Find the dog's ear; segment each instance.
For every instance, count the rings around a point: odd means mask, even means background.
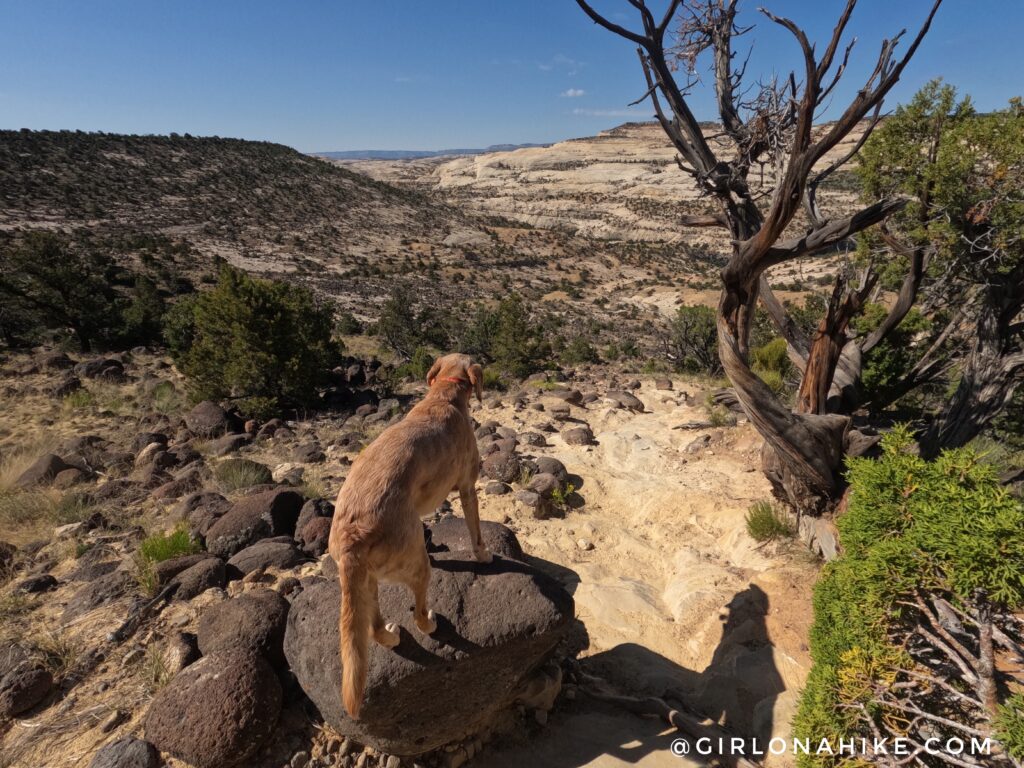
[[[474,363],[468,367],[467,372],[469,380],[474,387],[478,402],[482,402],[483,380],[483,370],[481,365]]]
[[[426,379],[428,386],[432,386],[433,382],[440,371],[441,365],[441,359],[437,358],[428,372]]]

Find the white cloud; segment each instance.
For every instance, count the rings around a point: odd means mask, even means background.
[[[585,62],[576,60],[563,54],[557,54],[548,61],[537,62],[537,68],[542,71],[548,72],[556,69],[570,76],[578,74],[579,70],[585,66]]]
[[[576,88],[570,88],[565,91],[561,93],[561,96],[567,98],[576,98],[584,96],[587,92],[585,90]]]

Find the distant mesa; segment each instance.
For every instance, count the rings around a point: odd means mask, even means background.
[[[435,157],[484,154],[494,152],[502,152],[525,148],[542,148],[551,146],[551,143],[525,143],[523,144],[502,144],[492,145],[485,148],[464,149],[422,150],[360,150],[321,152],[310,153],[314,156],[339,160],[392,160],[419,159]]]

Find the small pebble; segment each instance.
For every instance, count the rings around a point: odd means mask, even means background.
[[[141,659],[146,652],[141,648],[137,647],[126,653],[122,660],[122,665],[127,666]]]
[[[386,765],[385,763],[386,768],[400,768],[401,764],[401,761],[399,757],[395,755],[392,755],[387,758]]]
[[[300,751],[293,756],[290,762],[291,768],[305,768],[309,762],[310,756],[308,752],[304,751]]]
[[[580,538],[577,542],[578,548],[583,551],[588,551],[593,550],[594,546],[590,540],[584,538]]]
[[[543,710],[536,710],[534,714],[536,722],[541,726],[545,726],[548,721],[548,713]]]

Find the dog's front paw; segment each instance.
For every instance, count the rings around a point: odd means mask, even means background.
[[[434,610],[428,610],[424,619],[417,619],[417,626],[423,633],[429,635],[434,633],[437,628],[436,616]]]
[[[478,561],[485,564],[493,561],[493,557],[489,550],[486,547],[482,546],[475,550],[475,556]]]

